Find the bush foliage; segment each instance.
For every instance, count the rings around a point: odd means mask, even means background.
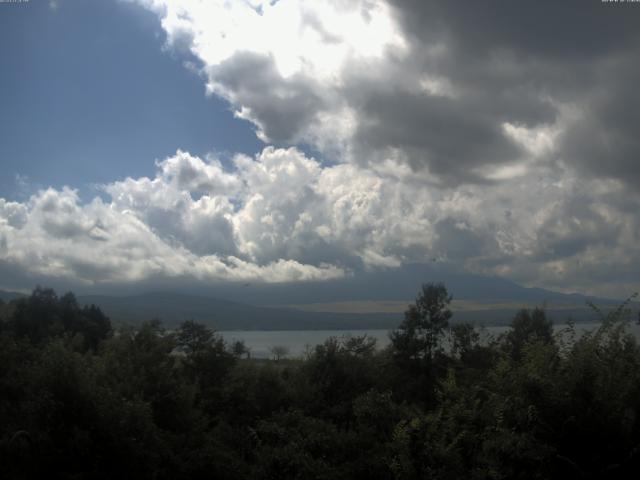
[[[542,309],[519,311],[506,334],[486,342],[472,325],[450,325],[449,294],[442,284],[425,284],[385,350],[376,349],[375,341],[367,336],[332,338],[310,350],[303,360],[276,355],[277,361],[249,359],[243,344],[228,345],[223,338],[204,325],[186,320],[177,331],[167,332],[157,320],[115,331],[99,307],[80,307],[72,293],[58,297],[52,290],[37,288],[30,297],[0,305],[0,466],[3,478],[298,479],[473,479],[634,478],[640,464],[640,348],[628,329],[624,307],[602,317],[602,323],[592,331],[581,335],[571,324],[557,335]]]

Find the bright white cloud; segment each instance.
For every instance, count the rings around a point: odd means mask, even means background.
[[[627,272],[628,258],[639,258],[640,221],[627,204],[619,204],[621,184],[611,181],[592,182],[585,187],[561,172],[543,167],[490,189],[472,185],[449,190],[431,186],[417,179],[394,176],[349,164],[324,166],[295,149],[266,148],[257,157],[235,156],[233,170],[227,172],[215,158],[205,160],[181,151],[159,163],[155,178],[124,179],[103,187],[110,200],[95,199],[84,204],[71,189],[41,191],[24,203],[0,201],[0,260],[37,276],[60,277],[91,284],[141,281],[153,278],[188,278],[201,281],[223,280],[276,282],[333,279],[361,268],[392,268],[408,262],[438,261],[476,272],[507,275],[527,283],[540,283],[556,287],[577,286],[588,292],[600,288],[575,272],[596,271],[604,264]],[[628,274],[617,283],[611,278],[607,284],[633,286]]]
[[[323,280],[345,276],[341,268],[326,264],[308,265],[287,258],[257,264],[221,252],[229,240],[218,232],[226,227],[219,224],[220,210],[228,209],[228,205],[219,206],[223,201],[206,195],[195,201],[187,191],[182,191],[163,179],[162,169],[156,179],[129,179],[106,187],[114,196],[109,204],[97,198],[86,204],[80,202],[75,191],[69,189],[41,191],[24,204],[8,204],[3,201],[0,213],[0,258],[5,264],[17,266],[31,276],[66,279],[72,282],[92,284],[144,281],[154,277],[169,278],[189,278],[202,281],[221,280],[241,281],[256,280],[269,282]],[[197,253],[201,245],[209,245],[210,253]],[[185,242],[179,236],[189,230],[190,242]],[[159,207],[152,203],[163,197],[167,201]],[[156,208],[163,208],[162,215],[152,216]],[[168,216],[158,224],[153,224],[153,219]],[[184,222],[174,226],[170,221],[178,219]],[[16,222],[16,211],[21,211],[22,218]]]
[[[390,56],[401,57],[407,55],[407,45],[387,4],[382,0],[340,1],[289,0],[271,1],[136,0],[137,2],[157,13],[166,34],[168,48],[188,51],[201,62],[200,71],[206,79],[207,90],[228,100],[234,108],[237,116],[256,124],[258,136],[265,141],[306,142],[313,143],[325,150],[335,150],[345,155],[357,124],[355,109],[348,101],[346,90],[352,88],[355,73],[365,69],[370,75],[377,71],[384,78]]]
[[[168,43],[173,46],[186,46],[208,66],[220,65],[234,56],[238,52],[249,52],[272,58],[279,74],[285,78],[300,74],[332,82],[338,82],[344,66],[350,59],[380,59],[390,45],[401,49],[405,45],[390,14],[388,6],[379,0],[350,2],[338,1],[261,0],[257,1],[149,0],[139,0],[139,2],[157,12],[168,37]]]

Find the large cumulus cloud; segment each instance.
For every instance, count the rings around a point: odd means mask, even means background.
[[[640,149],[634,130],[640,97],[637,89],[640,9],[636,5],[608,4],[598,0],[557,2],[453,2],[405,0],[314,1],[302,0],[220,2],[195,0],[138,0],[159,15],[170,47],[186,49],[200,61],[200,71],[210,92],[228,99],[237,115],[254,123],[259,136],[267,142],[309,143],[334,160],[363,164],[404,163],[441,184],[482,183],[493,179],[506,169],[517,169],[531,158],[531,152],[508,131],[516,127],[532,134],[543,130],[555,132],[547,153],[584,175],[606,176],[633,183],[639,179],[635,161]]]
[[[158,163],[154,178],[126,178],[104,186],[105,198],[83,203],[72,189],[40,191],[23,204],[0,200],[0,263],[35,275],[63,275],[86,282],[138,281],[148,277],[280,281],[330,279],[367,269],[392,268],[411,262],[437,261],[468,271],[501,275],[527,284],[616,295],[640,288],[640,222],[638,113],[640,104],[638,57],[640,53],[640,6],[593,1],[473,2],[414,0],[284,0],[276,1],[132,0],[156,13],[166,34],[166,46],[189,58],[190,66],[198,71],[209,94],[227,99],[235,115],[252,122],[266,148],[254,157],[238,154],[226,167],[214,157],[200,158],[181,151]],[[318,158],[311,158],[294,147],[310,145]],[[273,143],[293,148],[273,148]]]
[[[181,151],[157,164],[156,176],[125,179],[103,186],[107,198],[82,202],[71,188],[42,190],[23,203],[0,201],[0,260],[3,268],[21,269],[33,279],[59,277],[90,285],[145,281],[155,278],[207,281],[284,281],[329,280],[367,269],[394,268],[406,263],[435,261],[468,271],[502,275],[528,283],[601,292],[603,278],[611,289],[631,289],[640,256],[639,201],[623,197],[624,184],[611,180],[578,181],[562,169],[544,167],[491,186],[471,184],[454,188],[428,185],[409,171],[376,171],[353,164],[325,165],[294,148],[282,149],[267,147],[257,156],[236,155],[228,171],[213,157],[203,159]]]

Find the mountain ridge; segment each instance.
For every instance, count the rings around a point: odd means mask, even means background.
[[[356,276],[330,282],[287,284],[220,284],[205,290],[200,288],[191,293],[168,290],[157,290],[125,295],[77,294],[80,304],[97,304],[116,324],[131,323],[135,324],[158,317],[170,328],[189,318],[204,323],[218,330],[298,330],[396,328],[402,319],[402,305],[411,303],[422,283],[442,281],[453,296],[454,321],[465,321],[488,325],[501,325],[509,323],[518,309],[547,305],[548,316],[558,323],[570,318],[591,322],[596,319],[594,313],[586,304],[591,301],[605,308],[621,304],[618,300],[593,297],[576,293],[567,294],[535,287],[524,287],[512,281],[501,278],[451,272],[437,267],[413,264],[391,271],[366,272]],[[6,301],[25,296],[19,292],[0,291],[0,298]],[[358,312],[348,304],[364,304],[369,301],[374,307]],[[395,305],[392,309],[375,310],[375,304],[386,303]],[[342,305],[344,311],[336,311],[335,305]]]

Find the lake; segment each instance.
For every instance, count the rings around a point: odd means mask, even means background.
[[[322,343],[330,337],[355,336],[367,335],[376,339],[378,348],[383,348],[390,343],[388,334],[390,330],[376,329],[369,330],[321,330],[291,331],[219,331],[227,342],[242,340],[250,350],[252,358],[271,358],[270,348],[274,346],[286,347],[289,357],[302,357],[307,349],[311,349],[315,346]],[[510,328],[506,326],[488,326],[483,328],[481,335],[486,339],[492,336],[497,336]],[[575,323],[576,332],[588,331],[598,326],[600,323]],[[628,327],[640,340],[640,325],[634,323]],[[566,324],[558,324],[554,327],[556,331],[565,328]]]

